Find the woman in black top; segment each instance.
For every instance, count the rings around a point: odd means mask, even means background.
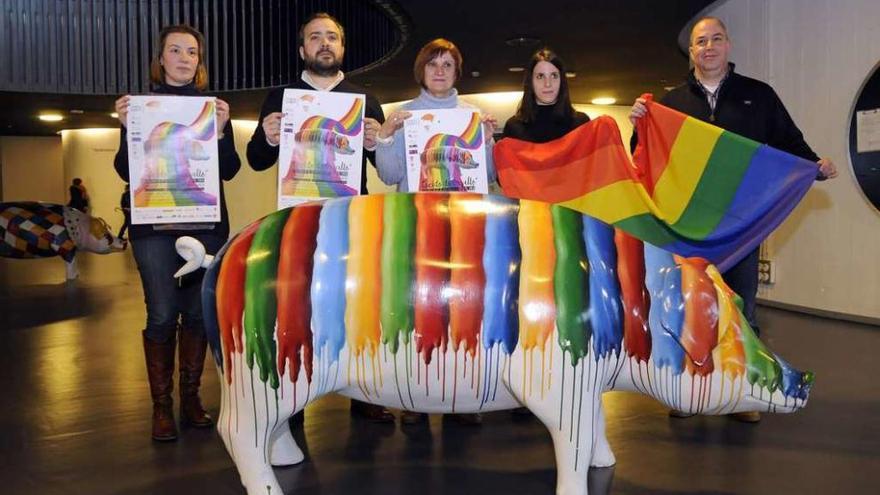
[[[589,121],[589,117],[585,114],[577,111],[572,107],[563,62],[555,53],[545,47],[533,55],[525,73],[523,96],[516,114],[506,122],[503,132],[503,137],[509,137],[535,143],[542,143],[558,139],[577,127]]]
[[[187,235],[200,239],[209,254],[215,254],[228,238],[229,225],[222,181],[220,187],[221,222],[131,225],[130,239],[143,286],[147,315],[146,327],[142,334],[153,405],[152,438],[161,441],[177,439],[177,430],[173,415],[172,400],[175,348],[179,341],[179,386],[181,423],[197,427],[210,427],[214,423],[202,407],[198,394],[207,343],[202,317],[200,292],[203,270],[184,277],[179,282],[172,276],[182,263],[175,250],[175,242],[178,236]],[[204,38],[197,30],[185,25],[164,27],[159,36],[157,49],[150,71],[154,94],[188,96],[201,96],[208,83],[204,49]],[[219,169],[220,177],[225,181],[231,180],[241,168],[240,160],[235,150],[228,103],[216,99],[216,128],[223,130],[218,133]],[[116,110],[122,125],[120,145],[114,161],[115,170],[124,181],[130,182],[126,130],[129,96],[123,96],[116,101]]]
[[[532,56],[525,73],[523,87],[523,96],[515,115],[506,122],[503,132],[502,138],[512,138],[535,143],[543,143],[560,138],[577,127],[589,121],[589,116],[574,109],[571,103],[563,62],[555,53],[545,47]],[[519,408],[513,411],[515,415],[530,415],[528,408]]]
[[[88,193],[80,178],[74,178],[72,184],[69,188],[70,200],[67,205],[72,208],[75,208],[85,213],[88,213],[89,199]]]

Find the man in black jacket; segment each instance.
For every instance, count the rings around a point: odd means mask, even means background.
[[[695,24],[690,35],[689,56],[694,68],[689,74],[685,83],[672,90],[660,100],[661,104],[745,137],[818,163],[817,180],[837,177],[836,167],[830,159],[818,157],[805,141],[802,133],[795,124],[775,91],[766,83],[735,73],[734,66],[728,59],[731,44],[726,27],[720,19],[713,17],[704,17]],[[745,315],[756,333],[760,332],[755,318],[755,304],[758,286],[758,269],[759,253],[757,249],[723,274],[725,282],[743,298]],[[644,99],[638,98],[631,109],[630,119],[633,124],[647,113]],[[742,413],[734,416],[744,421],[757,422],[760,418],[759,413]]]
[[[376,134],[384,119],[384,114],[378,100],[361,88],[345,80],[344,73],[340,70],[344,53],[344,30],[336,19],[325,13],[315,13],[301,27],[299,33],[299,54],[304,62],[305,68],[300,79],[290,84],[287,88],[350,93],[365,94],[366,102],[364,125],[364,148],[360,191],[363,195],[367,193],[366,160],[375,161]],[[247,158],[250,165],[254,170],[260,171],[268,169],[278,161],[284,88],[277,88],[269,93],[262,107],[258,125],[247,147]]]
[[[299,29],[299,54],[305,66],[300,79],[290,84],[287,88],[366,94],[366,103],[364,125],[364,147],[360,193],[367,194],[366,160],[375,161],[376,134],[384,119],[383,111],[377,99],[358,86],[344,80],[344,73],[340,70],[344,53],[345,36],[343,27],[335,18],[325,13],[316,13],[309,17]],[[247,159],[253,169],[259,171],[269,169],[278,161],[284,87],[270,91],[263,104],[258,125],[247,146]],[[352,400],[351,411],[376,422],[394,422],[394,416],[384,407],[363,402]]]

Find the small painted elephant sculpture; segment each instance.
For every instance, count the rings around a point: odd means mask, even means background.
[[[553,438],[558,471],[557,494],[586,495],[588,468],[616,463],[607,441],[600,397],[605,390],[639,391],[681,411],[713,415],[746,411],[791,412],[805,406],[813,377],[792,368],[759,342],[740,311],[741,300],[723,283],[717,269],[700,259],[681,259],[563,206],[462,193],[423,193],[361,196],[307,204],[273,213],[242,230],[210,261],[184,238],[178,241],[178,249],[189,261],[179,274],[207,265],[202,294],[206,327],[222,379],[222,401],[218,429],[250,495],[282,493],[270,466],[299,463],[304,457],[291,436],[285,419],[330,391],[391,407],[433,413],[491,411],[526,406],[547,426]]]
[[[59,256],[66,262],[66,279],[71,280],[77,278],[78,274],[75,263],[75,253],[80,250],[104,254],[125,250],[127,244],[124,240],[114,237],[108,225],[103,219],[92,216],[74,208],[56,204],[37,202],[0,203],[0,234],[2,238],[0,245],[0,256],[14,258],[39,258]]]

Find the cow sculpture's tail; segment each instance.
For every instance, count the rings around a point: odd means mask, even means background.
[[[207,254],[204,245],[196,239],[188,236],[184,236],[177,239],[175,246],[178,253],[186,262],[174,275],[175,278],[179,278],[200,268],[206,268],[210,265],[214,258],[213,256]]]

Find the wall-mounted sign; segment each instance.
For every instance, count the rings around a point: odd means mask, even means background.
[[[853,174],[864,196],[876,208],[880,212],[880,65],[877,65],[868,77],[857,96],[850,120],[849,152]]]

